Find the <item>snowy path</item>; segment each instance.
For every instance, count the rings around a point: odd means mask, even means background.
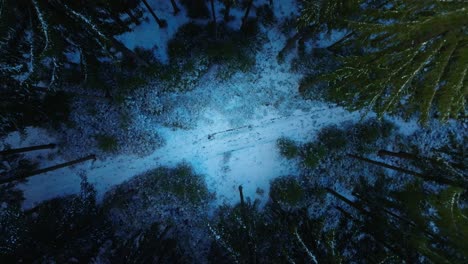
[[[25,193],[26,200],[24,204],[26,208],[33,206],[37,202],[66,194],[79,192],[79,174],[84,173],[96,188],[100,197],[113,186],[119,184],[132,177],[159,166],[174,166],[182,161],[186,161],[193,165],[197,172],[205,175],[210,190],[216,192],[219,203],[225,202],[232,203],[237,201],[237,185],[242,184],[245,190],[246,196],[261,198],[255,194],[257,187],[267,191],[269,181],[275,177],[294,173],[294,166],[279,156],[275,141],[280,137],[285,136],[297,140],[305,140],[313,137],[313,131],[326,125],[333,123],[337,124],[347,120],[356,119],[358,114],[348,112],[340,108],[318,107],[306,113],[298,111],[289,116],[271,116],[256,120],[252,120],[249,125],[236,128],[229,127],[228,122],[222,122],[220,115],[213,111],[206,113],[207,119],[194,130],[179,130],[175,131],[165,128],[161,133],[170,135],[171,139],[163,148],[159,149],[151,155],[141,158],[133,156],[120,156],[102,161],[91,162],[71,168],[32,177],[29,181],[21,186]]]

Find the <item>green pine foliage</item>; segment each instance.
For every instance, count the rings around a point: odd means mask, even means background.
[[[0,8],[0,77],[0,95],[2,99],[0,106],[0,112],[9,113],[0,117],[0,134],[24,128],[26,126],[47,126],[49,121],[56,124],[66,121],[68,110],[67,100],[59,100],[54,109],[48,109],[51,97],[66,84],[70,87],[82,84],[107,90],[109,86],[103,79],[103,68],[111,68],[115,71],[119,71],[123,64],[140,66],[145,64],[137,55],[115,39],[115,36],[130,30],[130,26],[141,19],[141,13],[136,3],[102,0],[90,2],[86,4],[71,1],[52,1],[22,0],[20,1],[2,1]],[[132,12],[135,19],[121,19],[119,15]]]
[[[76,62],[70,61],[66,54],[76,53],[80,58],[81,69],[84,75],[88,74],[85,69],[92,67],[97,58],[106,58],[115,59],[117,52],[122,52],[122,48],[113,37],[128,31],[132,21],[119,19],[119,15],[126,11],[118,5],[105,0],[95,1],[86,5],[71,2],[55,1],[47,2],[33,0],[29,1],[3,1],[0,24],[2,44],[2,56],[0,62],[2,66],[2,77],[12,80],[17,80],[15,74],[26,74],[18,81],[27,85],[35,85],[39,80],[47,83],[49,88],[55,88],[58,84],[61,72],[67,68],[77,68]],[[95,60],[87,62],[86,58]],[[19,56],[19,54],[27,54],[27,56]],[[120,6],[126,6],[122,2]]]
[[[194,263],[186,258],[185,252],[181,249],[178,237],[174,238],[172,234],[177,225],[159,222],[153,218],[147,219],[151,222],[143,224],[141,218],[136,220],[141,223],[122,236],[119,232],[119,225],[115,219],[115,211],[120,209],[116,207],[109,207],[108,203],[100,204],[96,203],[96,190],[84,179],[81,185],[81,192],[77,195],[70,195],[56,198],[43,202],[32,209],[25,211],[18,205],[5,205],[3,199],[0,214],[0,260],[4,263],[14,263],[18,262],[33,263],[51,262],[58,263],[76,262],[81,263],[101,262],[122,263],[173,263]],[[123,196],[124,203],[130,204],[134,198],[130,196]],[[129,208],[126,212],[131,215],[135,208]]]
[[[368,232],[377,240],[386,241],[400,257],[417,259],[419,254],[435,263],[465,263],[468,250],[463,238],[467,236],[468,220],[467,215],[461,211],[460,202],[460,195],[465,191],[455,187],[448,187],[436,192],[427,190],[419,183],[410,183],[400,190],[388,191],[389,181],[382,186],[387,190],[381,192],[373,190],[371,186],[360,186],[361,190],[354,190],[358,197],[358,203],[370,213],[361,216],[366,223]]]
[[[301,186],[297,186],[290,177],[285,177],[274,183],[270,192],[271,201],[260,211],[256,203],[247,202],[244,209],[247,217],[243,216],[242,208],[239,204],[233,207],[224,206],[219,209],[215,217],[215,223],[209,225],[214,238],[210,254],[210,263],[252,263],[252,252],[247,245],[246,235],[252,236],[250,240],[254,242],[253,251],[254,259],[259,263],[375,263],[392,258],[399,260],[391,252],[387,252],[370,238],[362,235],[356,223],[352,223],[349,219],[332,216],[337,219],[327,219],[327,213],[311,215],[307,203],[296,203],[294,207],[284,205],[284,201],[278,202],[278,198],[292,197],[294,200],[303,199],[310,202],[313,198],[327,211],[331,211],[325,201],[325,192],[316,189],[310,190],[306,193]],[[247,218],[248,222],[243,221]]]
[[[79,254],[87,249],[89,250],[94,246],[96,241],[89,240],[90,243],[83,245],[80,240],[85,233],[90,234],[99,231],[94,228],[93,223],[98,213],[96,206],[96,192],[88,182],[84,180],[81,186],[81,190],[80,194],[53,199],[47,202],[42,203],[35,208],[29,211],[24,211],[15,206],[4,206],[1,211],[0,216],[0,229],[4,231],[0,237],[0,258],[4,263],[19,262],[26,262],[30,263],[41,259],[44,261],[54,259],[59,262],[66,261],[61,257],[72,252],[83,258],[87,256]]]
[[[408,180],[402,185],[398,175],[380,175],[374,184],[369,184],[362,178],[353,191],[355,208],[359,213],[359,219],[366,224],[366,231],[377,241],[385,241],[387,247],[404,259],[412,259],[416,260],[422,257],[434,263],[466,263],[467,259],[468,247],[463,241],[468,234],[468,217],[466,210],[466,183],[467,172],[463,164],[456,163],[450,158],[425,158],[413,153],[398,152],[391,155],[393,160],[398,157],[398,167],[420,172],[421,177],[413,173],[404,173]],[[395,187],[397,180],[401,186]],[[389,155],[379,151],[382,156]]]
[[[330,29],[342,28],[346,26],[345,19],[346,18],[353,15],[358,9],[360,1],[362,0],[303,0],[301,14],[298,20],[298,26],[301,28],[306,28],[325,29],[332,30]]]
[[[305,192],[299,181],[293,176],[287,177],[281,177],[277,178],[270,183],[270,197],[276,202],[289,206],[297,206],[304,202],[305,198]]]
[[[214,65],[219,66],[217,73],[217,77],[222,80],[230,79],[236,72],[250,72],[254,67],[256,62],[255,53],[261,46],[263,39],[259,33],[257,21],[252,21],[249,25],[250,32],[240,31],[236,31],[223,24],[216,25],[216,36],[214,36],[214,28],[212,24],[202,25],[192,22],[186,24],[180,27],[176,34],[168,43],[168,53],[170,61],[169,67],[160,67],[154,74],[155,77],[166,83],[167,91],[185,91],[193,89],[203,75]]]
[[[330,33],[333,29],[345,29],[347,25],[346,18],[354,16],[359,9],[359,4],[362,0],[304,0],[300,1],[301,7],[301,13],[297,20],[293,23],[296,27],[296,32],[287,42],[284,48],[279,53],[277,58],[279,62],[284,62],[285,55],[289,52],[298,44],[299,48],[304,45],[305,42],[316,37],[319,32],[326,32]]]
[[[318,77],[315,81],[326,81],[330,87],[329,99],[355,110],[363,108],[374,111],[381,115],[385,113],[396,113],[408,116],[419,112],[420,123],[426,123],[434,115],[443,121],[464,116],[467,90],[466,81],[468,58],[468,38],[466,32],[468,12],[467,5],[462,1],[413,1],[397,0],[375,7],[369,6],[363,10],[361,15],[349,21],[349,27],[356,32],[355,37],[345,40],[341,45],[356,51],[341,58],[342,64],[338,69]]]
[[[295,158],[299,153],[299,151],[298,144],[294,141],[290,139],[283,137],[282,137],[277,140],[277,145],[279,149],[281,155],[286,158],[289,159]]]
[[[375,119],[369,119],[361,123],[350,125],[345,125],[340,127],[334,126],[324,127],[318,134],[316,140],[302,144],[299,144],[287,138],[282,138],[278,139],[277,144],[281,155],[288,159],[298,158],[300,162],[305,168],[312,169],[316,168],[320,165],[332,160],[337,161],[343,159],[347,152],[369,153],[378,149],[377,147],[379,140],[388,139],[392,134],[395,128],[391,123],[385,120],[379,121]]]

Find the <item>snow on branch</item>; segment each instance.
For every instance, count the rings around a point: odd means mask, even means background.
[[[296,228],[294,231],[294,233],[297,239],[312,261],[313,263],[318,264],[318,262],[316,257],[307,247],[298,233]]]
[[[235,252],[233,248],[231,247],[223,240],[221,235],[208,223],[207,224],[209,230],[212,234],[217,242],[224,248],[229,252],[234,259],[235,263],[239,263],[238,257],[240,256]]]
[[[47,50],[49,42],[48,30],[48,26],[44,19],[44,17],[42,13],[39,8],[38,4],[36,0],[32,0],[33,5],[35,10],[37,14],[38,19],[41,25],[41,28],[44,34],[45,40],[45,45],[43,51]]]
[[[103,39],[107,40],[107,38],[90,19],[79,13],[70,8],[65,4],[63,4],[64,8],[73,15],[73,16],[79,20],[80,20],[90,27],[97,35]]]
[[[57,72],[57,70],[58,66],[57,61],[55,57],[52,58],[52,63],[53,67],[51,75],[51,79],[48,86],[50,90],[51,86],[52,88],[57,78],[56,76]]]

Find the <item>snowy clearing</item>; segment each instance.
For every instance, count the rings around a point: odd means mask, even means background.
[[[358,112],[351,113],[341,108],[315,101],[303,100],[297,91],[301,76],[290,71],[288,63],[278,64],[276,56],[286,43],[286,38],[277,28],[263,29],[268,39],[256,56],[257,62],[254,72],[238,73],[228,80],[219,81],[212,73],[216,70],[212,68],[192,91],[170,94],[165,100],[175,105],[168,115],[168,119],[179,119],[190,124],[191,129],[184,130],[165,127],[148,117],[138,106],[132,109],[136,129],[150,129],[160,134],[167,144],[150,155],[143,157],[123,155],[78,165],[33,177],[20,186],[25,196],[24,208],[30,208],[40,202],[54,197],[78,192],[80,188],[80,175],[85,175],[96,188],[100,198],[112,187],[146,171],[161,166],[171,167],[185,161],[194,167],[195,172],[205,176],[209,189],[217,194],[217,204],[226,203],[232,204],[238,201],[238,186],[243,185],[245,195],[253,199],[258,198],[265,202],[268,197],[269,181],[276,177],[284,175],[295,175],[297,171],[295,164],[280,157],[276,144],[277,138],[286,137],[301,142],[313,139],[317,131],[326,126],[347,121],[358,122],[361,116]],[[178,16],[172,16],[169,2],[154,8],[160,13],[167,14],[168,28],[160,30],[156,38],[152,37],[158,29],[152,18],[120,38],[130,49],[141,45],[149,49],[158,43],[158,47],[153,50],[160,60],[167,61],[167,52],[163,46],[186,20],[178,19],[185,16],[182,11]],[[23,143],[15,135],[4,141],[15,146],[22,146],[53,142],[53,138],[32,131]],[[289,3],[276,2],[274,11],[278,18],[288,16],[292,12],[297,12],[296,8]],[[41,167],[61,162],[60,158],[56,158],[51,161],[45,158],[41,160]],[[234,20],[230,22],[231,26],[238,24],[242,13],[233,9]],[[155,95],[148,100],[160,100],[159,95]],[[257,194],[258,189],[265,190],[264,194]],[[415,127],[411,127],[408,132],[414,131]],[[326,43],[330,40],[326,38],[322,40]],[[222,7],[218,2],[217,9]]]
[[[87,175],[89,180],[96,188],[100,197],[113,186],[153,168],[161,166],[173,166],[184,161],[188,162],[195,168],[196,172],[205,175],[210,190],[216,192],[219,203],[225,202],[234,204],[238,199],[237,185],[243,184],[246,196],[258,198],[267,198],[267,193],[260,197],[255,193],[257,188],[268,190],[269,181],[277,176],[294,174],[296,168],[280,157],[276,145],[276,140],[283,135],[298,140],[310,139],[315,131],[327,125],[357,118],[358,114],[350,114],[340,108],[319,107],[314,111],[304,113],[299,111],[292,116],[278,116],[252,121],[249,126],[236,129],[231,131],[221,132],[231,128],[222,117],[214,112],[207,112],[207,119],[200,124],[197,129],[186,131],[182,130],[174,131],[165,128],[164,134],[172,137],[168,144],[151,155],[143,158],[139,158],[132,156],[122,156],[102,161],[89,162],[83,165],[78,165],[71,169],[65,169],[40,175],[30,178],[28,182],[22,186],[26,199],[24,207],[29,208],[38,202],[58,196],[78,192],[80,187],[79,173]],[[213,131],[218,131],[219,133],[209,138]],[[309,134],[301,133],[309,130]]]
[[[271,31],[268,35],[270,40],[257,56],[257,67],[254,73],[234,75],[232,79],[225,82],[218,81],[208,73],[197,87],[192,91],[177,95],[172,99],[177,102],[185,102],[175,109],[174,113],[182,118],[196,123],[193,129],[184,130],[162,127],[137,111],[135,115],[141,118],[137,125],[146,128],[151,127],[165,138],[166,145],[150,155],[143,158],[125,155],[76,166],[72,169],[64,169],[34,177],[22,186],[26,199],[24,206],[28,208],[39,202],[56,196],[79,192],[79,174],[84,174],[96,188],[100,197],[113,186],[153,168],[161,166],[172,166],[185,161],[192,165],[197,173],[205,175],[209,189],[217,194],[217,204],[225,202],[231,204],[238,202],[238,185],[243,184],[246,197],[259,198],[266,202],[270,180],[281,175],[295,174],[296,167],[280,156],[275,141],[283,136],[300,141],[310,140],[314,137],[314,133],[325,126],[351,120],[357,121],[361,116],[357,113],[350,113],[339,107],[334,107],[323,103],[301,99],[297,91],[300,76],[289,72],[286,65],[278,65],[275,55],[283,45],[285,38],[275,31]],[[267,192],[261,196],[256,194],[257,187]]]

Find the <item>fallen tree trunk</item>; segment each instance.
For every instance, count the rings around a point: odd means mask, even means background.
[[[52,149],[56,147],[56,144],[52,143],[51,144],[47,144],[34,146],[27,147],[14,149],[9,149],[1,151],[0,152],[0,156],[3,155],[10,155],[20,153],[33,151],[37,150],[48,149]]]
[[[12,177],[4,179],[0,179],[0,184],[8,183],[14,181],[24,179],[40,174],[56,170],[62,168],[74,165],[89,160],[95,160],[97,156],[93,155],[88,155],[88,156],[71,161],[56,165],[49,167],[28,172]]]

